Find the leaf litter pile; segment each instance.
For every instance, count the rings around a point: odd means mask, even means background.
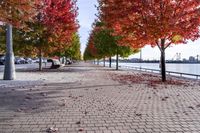
[[[156,87],[158,85],[175,85],[179,86],[182,85],[187,87],[188,85],[189,87],[190,82],[189,80],[174,78],[176,77],[170,77],[170,78],[168,77],[166,82],[162,82],[161,79],[162,78],[158,75],[142,73],[133,73],[131,74],[126,74],[128,75],[120,74],[111,74],[112,79],[115,81],[117,81],[123,84],[128,84],[132,83],[139,84],[145,84],[151,87]]]

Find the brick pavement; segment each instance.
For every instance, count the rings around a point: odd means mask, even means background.
[[[80,78],[73,82],[53,83],[43,84],[35,86],[27,86],[14,88],[2,88],[0,92],[0,133],[24,133],[35,132],[33,133],[47,132],[47,129],[51,127],[58,129],[57,133],[139,133],[200,133],[200,86],[177,86],[167,85],[161,89],[155,89],[143,84],[122,84],[116,81],[113,81],[109,75],[109,73],[118,73],[111,70],[98,67],[94,67],[87,65],[85,67],[81,66],[63,68],[66,69],[70,69],[72,72],[66,72],[66,76],[77,76]],[[162,100],[163,97],[169,97],[165,100]]]

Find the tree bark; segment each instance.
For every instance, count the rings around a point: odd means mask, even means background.
[[[14,59],[13,44],[12,29],[12,25],[10,24],[6,24],[6,48],[5,63],[4,74],[4,78],[2,79],[7,80],[14,80],[16,78],[15,67]]]
[[[119,68],[119,57],[118,48],[117,48],[116,61],[116,70],[120,69]]]
[[[109,57],[109,58],[109,66],[111,69],[112,61],[111,57]]]
[[[161,59],[160,60],[161,70],[162,82],[165,82],[166,80],[166,69],[165,56],[165,45],[164,47],[165,43],[165,39],[161,39]]]
[[[104,64],[103,66],[105,67],[105,56],[103,60]]]
[[[39,71],[42,71],[42,49],[40,47],[39,52]]]

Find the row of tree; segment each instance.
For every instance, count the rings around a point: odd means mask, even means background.
[[[132,49],[131,47],[127,46],[122,46],[118,45],[118,40],[122,37],[120,36],[116,36],[112,34],[114,33],[113,29],[110,29],[106,28],[104,22],[97,20],[93,23],[93,28],[90,34],[89,38],[84,54],[84,60],[89,60],[98,59],[96,60],[104,59],[104,67],[105,65],[105,60],[108,56],[109,58],[109,65],[111,68],[111,57],[116,55],[116,70],[118,70],[118,66],[119,56],[122,57],[127,57],[132,54],[139,52],[139,49]]]
[[[1,42],[6,42],[6,59],[4,75],[4,79],[15,79],[14,66],[14,57],[12,45],[12,41],[14,40],[14,48],[15,52],[19,55],[34,56],[34,55],[40,57],[39,69],[42,70],[42,56],[64,56],[68,55],[71,58],[80,59],[80,44],[79,37],[77,31],[79,27],[78,22],[76,18],[78,14],[77,11],[76,0],[19,0],[2,0],[0,3],[0,21],[3,25],[0,30],[1,34]],[[6,37],[4,37],[4,32],[6,32]],[[1,46],[1,51],[5,47]],[[12,32],[15,35],[12,38]],[[11,30],[14,26],[13,31]]]
[[[165,53],[166,49],[173,44],[185,44],[189,40],[197,40],[200,36],[199,26],[200,26],[200,0],[136,0],[132,1],[128,0],[98,0],[99,4],[98,11],[99,9],[99,20],[105,24],[106,29],[113,29],[113,36],[121,36],[116,43],[120,46],[127,46],[136,49],[141,48],[147,45],[151,45],[153,47],[158,46],[161,52],[160,64],[161,66],[162,81],[166,81]]]

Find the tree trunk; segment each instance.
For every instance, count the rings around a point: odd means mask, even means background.
[[[39,71],[42,71],[42,51],[40,47],[39,52]]]
[[[96,64],[96,60],[94,58],[94,64]]]
[[[109,58],[109,66],[111,69],[112,61],[111,57],[109,57]]]
[[[119,59],[118,48],[117,48],[116,61],[116,70],[120,69],[119,68]]]
[[[103,60],[104,64],[103,66],[105,67],[105,56]]]
[[[160,62],[161,68],[162,82],[165,82],[166,80],[166,69],[165,56],[165,49],[164,44],[165,46],[165,40],[163,39],[161,39],[161,57]]]
[[[4,78],[2,79],[7,80],[14,80],[16,77],[15,69],[14,58],[13,45],[12,30],[12,25],[10,24],[6,24],[6,48],[5,63],[4,74]]]
[[[97,65],[99,65],[99,59],[97,59]]]

